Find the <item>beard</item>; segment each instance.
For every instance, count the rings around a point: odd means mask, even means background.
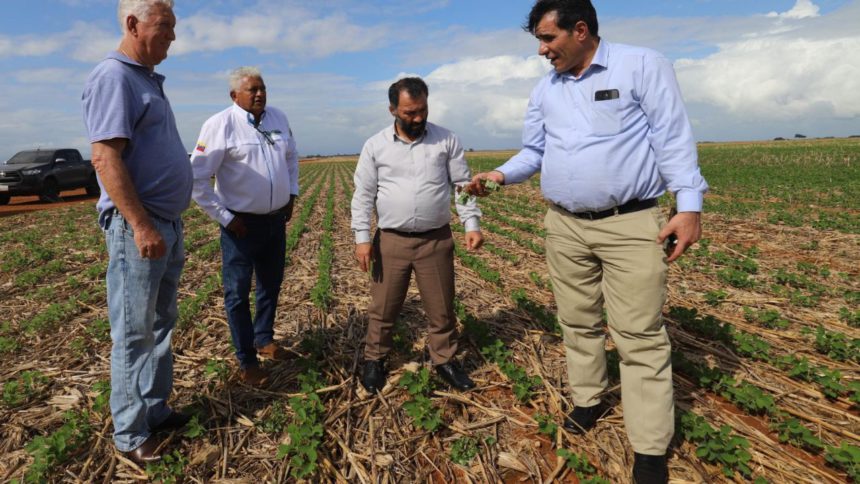
[[[400,129],[409,137],[415,139],[419,137],[425,132],[426,126],[427,121],[425,120],[418,123],[411,123],[398,118],[397,123]]]

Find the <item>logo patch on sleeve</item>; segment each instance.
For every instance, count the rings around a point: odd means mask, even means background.
[[[196,146],[195,150],[200,152],[203,153],[205,152],[206,146],[204,143],[200,142],[198,142]]]

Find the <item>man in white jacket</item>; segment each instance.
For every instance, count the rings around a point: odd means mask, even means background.
[[[262,385],[268,375],[259,365],[258,356],[279,360],[286,359],[286,351],[274,342],[273,324],[285,265],[286,223],[291,217],[295,199],[298,194],[298,157],[295,143],[286,115],[280,110],[266,106],[266,87],[259,69],[241,66],[230,74],[230,96],[235,104],[208,119],[203,126],[191,159],[194,176],[193,198],[209,216],[221,225],[222,274],[225,306],[242,380],[251,385]],[[256,312],[252,321],[249,298],[251,279],[256,272]],[[215,176],[214,188],[209,180]]]

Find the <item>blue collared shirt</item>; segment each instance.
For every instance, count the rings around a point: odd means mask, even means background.
[[[129,140],[121,156],[141,203],[152,214],[170,220],[177,220],[190,203],[192,187],[192,173],[187,154],[178,132],[172,108],[163,90],[164,76],[154,72],[118,52],[112,52],[94,68],[88,79],[82,97],[84,119],[90,143],[121,138]],[[97,206],[100,213],[100,223],[104,226],[105,214],[116,206],[104,188]]]
[[[699,171],[695,142],[671,62],[660,54],[649,49],[601,41],[590,66],[577,78],[571,74],[550,72],[538,83],[531,95],[524,123],[522,150],[497,170],[505,174],[505,184],[520,183],[540,170],[542,192],[546,199],[572,212],[605,210],[634,199],[642,200],[659,197],[668,189],[676,195],[678,211],[701,211],[707,184]]]

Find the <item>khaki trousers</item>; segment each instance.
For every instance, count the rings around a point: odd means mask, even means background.
[[[628,437],[635,452],[650,455],[664,455],[673,434],[674,412],[670,342],[662,322],[661,311],[666,298],[667,261],[662,246],[654,242],[665,221],[658,207],[596,220],[579,219],[553,205],[545,216],[547,261],[558,308],[558,319],[563,332],[569,381],[573,401],[576,406],[590,406],[600,402],[599,396],[608,386],[601,311],[605,302],[609,331],[619,351],[623,410]]]
[[[436,365],[448,362],[457,351],[456,321],[453,307],[454,289],[454,244],[450,227],[446,225],[438,229],[418,235],[404,235],[388,231],[377,230],[373,243],[374,260],[371,287],[371,302],[368,310],[369,318],[364,357],[368,360],[377,360],[385,357],[392,348],[392,330],[402,308],[413,270],[426,315],[429,321],[428,340],[429,351],[432,363]]]

